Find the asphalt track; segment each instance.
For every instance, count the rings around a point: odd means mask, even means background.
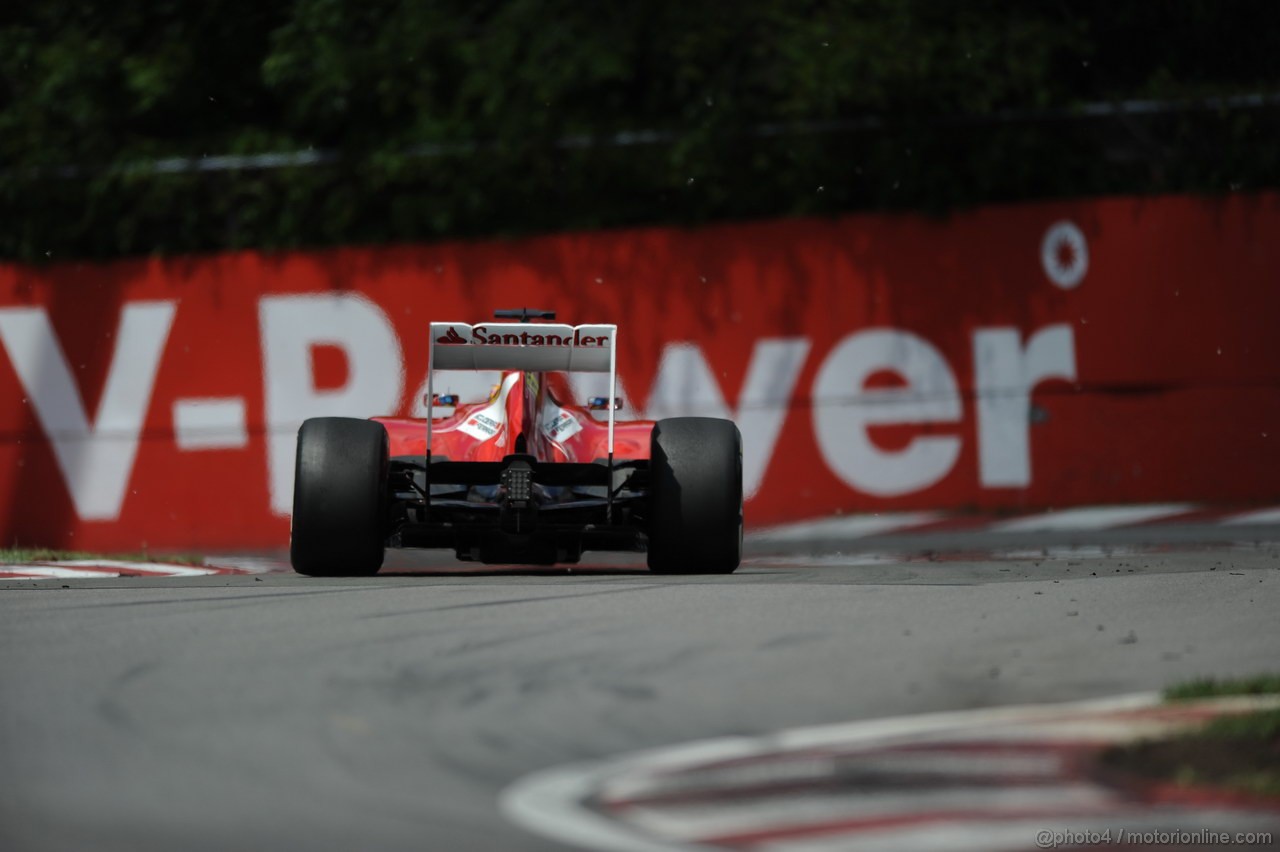
[[[425,850],[565,848],[507,821],[497,804],[505,787],[546,767],[727,734],[759,734],[795,726],[999,705],[1078,700],[1155,689],[1199,674],[1240,675],[1280,669],[1280,525],[1231,530],[1192,527],[1128,529],[1066,535],[960,534],[805,544],[756,552],[739,573],[726,577],[655,578],[633,557],[597,560],[572,572],[476,569],[435,557],[397,555],[378,578],[315,580],[286,573],[196,578],[0,582],[0,850]]]

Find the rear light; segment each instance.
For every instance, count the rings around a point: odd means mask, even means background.
[[[513,465],[502,472],[500,476],[500,483],[501,489],[508,502],[514,507],[521,508],[527,506],[532,497],[532,477],[533,471],[526,465]]]

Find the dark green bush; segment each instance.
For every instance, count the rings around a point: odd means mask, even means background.
[[[586,3],[563,0],[297,0],[293,4],[42,0],[0,13],[0,257],[37,260],[251,247],[292,247],[796,215],[829,215],[857,209],[915,209],[938,212],[983,202],[1107,193],[1221,192],[1277,185],[1280,168],[1280,7],[1268,0],[1149,2],[1001,2],[974,0],[875,0],[721,3],[657,0]],[[1083,106],[1136,100],[1161,102],[1155,110],[1096,115]],[[251,155],[294,154],[294,165],[265,167]]]

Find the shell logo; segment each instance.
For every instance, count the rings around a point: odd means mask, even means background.
[[[1046,231],[1041,243],[1041,261],[1045,274],[1053,284],[1063,289],[1073,289],[1079,285],[1087,273],[1089,265],[1088,245],[1082,230],[1071,221],[1061,220],[1051,225]]]

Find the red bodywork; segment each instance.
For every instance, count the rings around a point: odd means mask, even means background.
[[[486,402],[460,403],[452,414],[433,421],[432,459],[460,462],[500,461],[510,454],[524,453],[546,462],[592,462],[609,458],[607,423],[596,420],[588,408],[568,402],[573,397],[567,377],[562,373],[542,373],[509,370]],[[426,419],[420,418],[372,417],[386,427],[389,436],[391,457],[426,457]],[[614,460],[649,459],[653,421],[614,422]]]

